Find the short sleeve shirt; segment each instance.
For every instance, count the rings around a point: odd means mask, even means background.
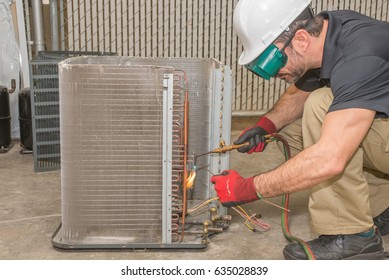
[[[322,68],[309,70],[295,85],[300,89],[309,92],[324,86],[330,86],[334,95],[334,99],[328,112],[350,108],[361,108],[370,109],[376,111],[378,116],[389,117],[389,23],[376,20],[353,11],[325,11],[320,13],[325,19],[328,19],[328,28],[324,48]]]

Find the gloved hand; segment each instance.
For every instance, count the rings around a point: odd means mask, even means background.
[[[226,207],[230,207],[250,202],[259,199],[258,195],[253,182],[254,177],[246,178],[241,177],[236,171],[232,170],[227,170],[219,174],[211,177],[211,182],[216,185],[214,187],[216,191],[222,205]]]
[[[267,117],[263,116],[254,127],[248,128],[242,132],[238,138],[234,143],[236,145],[242,144],[248,141],[249,144],[237,149],[240,153],[246,153],[250,154],[254,152],[261,152],[265,149],[266,145],[265,140],[263,136],[269,134],[275,133],[276,129],[275,124],[270,120]]]

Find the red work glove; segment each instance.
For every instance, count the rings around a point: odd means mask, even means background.
[[[246,153],[250,154],[254,152],[261,152],[265,149],[266,145],[265,140],[263,136],[274,133],[276,132],[276,128],[274,123],[270,120],[267,117],[263,116],[254,127],[248,128],[242,132],[238,139],[233,143],[236,145],[242,144],[249,141],[249,144],[242,147],[237,150],[242,153]]]
[[[254,176],[246,179],[240,176],[236,171],[232,170],[227,170],[219,174],[211,177],[211,182],[216,185],[214,187],[216,191],[222,205],[226,207],[230,207],[250,202],[259,199],[258,195],[253,182]]]

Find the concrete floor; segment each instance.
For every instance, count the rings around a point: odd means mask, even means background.
[[[60,172],[56,171],[35,173],[33,169],[33,156],[29,154],[20,155],[20,143],[16,141],[8,153],[0,154],[0,260],[97,260],[103,259],[108,260],[166,260],[181,259],[185,260],[218,259],[226,259],[253,260],[258,259],[277,260],[283,259],[282,250],[288,242],[283,235],[281,227],[281,213],[279,209],[260,201],[248,204],[244,208],[248,211],[261,214],[263,220],[271,226],[270,231],[262,233],[253,233],[245,227],[242,218],[232,211],[233,218],[232,223],[226,232],[212,236],[210,244],[203,250],[101,250],[81,250],[71,251],[55,249],[52,245],[51,237],[61,222]],[[243,176],[248,176],[271,169],[283,162],[283,156],[274,143],[270,143],[264,152],[251,155],[244,155],[234,151],[231,154],[230,168],[238,170]],[[305,240],[309,240],[317,236],[309,229],[307,209],[307,192],[292,194],[290,200],[290,228],[293,234]],[[234,119],[232,130],[232,140],[236,138],[244,128],[256,121],[252,119]],[[384,236],[386,250],[389,251],[389,236]],[[280,205],[281,197],[269,199]]]

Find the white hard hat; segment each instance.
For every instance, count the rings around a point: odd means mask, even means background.
[[[244,50],[241,55],[238,62],[240,65],[244,65],[252,61],[260,55],[281,33],[285,31],[292,22],[308,7],[312,0],[240,0],[236,6],[234,12],[233,20],[234,28],[243,46]]]

